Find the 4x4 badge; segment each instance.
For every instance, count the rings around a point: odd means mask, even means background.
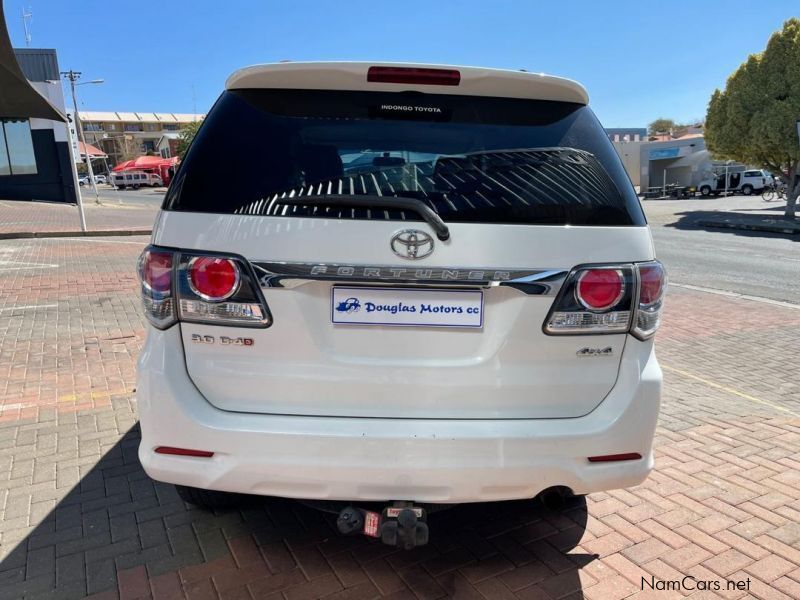
[[[428,234],[422,231],[413,229],[406,229],[395,233],[391,240],[390,245],[393,252],[399,257],[409,259],[420,259],[428,256],[433,252],[434,246],[433,238]]]
[[[579,357],[608,356],[613,356],[613,348],[610,346],[602,348],[596,348],[586,347],[582,348],[575,353]]]

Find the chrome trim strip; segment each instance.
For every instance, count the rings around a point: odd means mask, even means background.
[[[393,284],[401,283],[430,286],[449,286],[489,288],[499,286],[512,287],[528,295],[556,296],[569,272],[565,269],[524,269],[433,267],[407,267],[387,265],[345,265],[341,264],[255,261],[251,263],[255,270],[261,288],[292,288],[314,281],[331,281],[335,282]]]

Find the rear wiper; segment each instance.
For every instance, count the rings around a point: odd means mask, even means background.
[[[377,208],[389,208],[413,211],[420,215],[432,228],[441,242],[449,239],[450,235],[448,227],[435,211],[422,201],[415,198],[398,196],[362,195],[332,194],[330,195],[317,195],[288,197],[276,199],[277,204],[298,205],[322,205],[356,207]]]

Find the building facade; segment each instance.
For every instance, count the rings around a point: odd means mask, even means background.
[[[605,131],[611,141],[621,143],[645,141],[647,140],[647,128],[605,128]]]
[[[640,181],[642,193],[649,188],[657,188],[672,184],[680,186],[697,186],[700,181],[710,176],[713,170],[713,162],[709,153],[706,149],[703,136],[692,136],[664,141],[652,141],[640,145]]]
[[[0,199],[11,200],[38,200],[68,202],[76,202],[76,192],[70,154],[68,130],[65,122],[33,117],[28,114],[4,114],[0,110]],[[32,87],[64,115],[64,102],[56,51],[51,49],[26,49],[13,49],[17,65]]]
[[[80,111],[79,115],[85,141],[101,149],[108,155],[110,165],[114,165],[141,155],[154,154],[167,158],[164,154],[171,151],[168,140],[177,138],[179,132],[190,123],[200,121],[206,116],[202,114]]]

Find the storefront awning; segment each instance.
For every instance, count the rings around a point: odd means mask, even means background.
[[[22,72],[18,64],[12,48],[5,22],[2,1],[0,1],[0,116],[5,117],[30,118],[40,118],[66,122],[66,116],[56,108],[43,96],[33,88]]]
[[[82,158],[88,154],[92,158],[107,158],[107,154],[97,147],[90,144],[86,144],[83,142],[78,142],[79,150]]]

